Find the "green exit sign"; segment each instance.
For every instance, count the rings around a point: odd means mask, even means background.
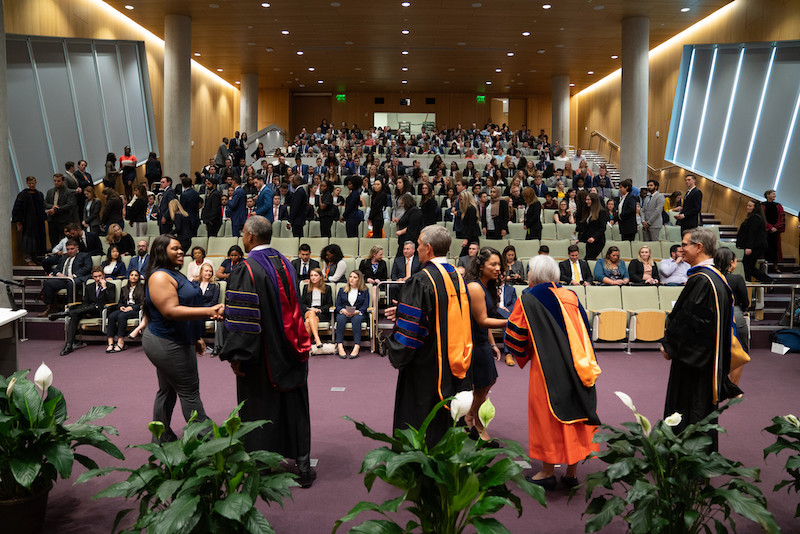
[[[336,100],[342,102],[346,101],[346,95],[344,94],[337,94],[336,96]]]
[[[486,96],[484,95],[477,95],[476,98],[477,103],[485,103],[486,101]]]

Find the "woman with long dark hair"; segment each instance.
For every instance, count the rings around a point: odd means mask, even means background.
[[[526,230],[526,240],[541,239],[542,230],[541,215],[542,206],[537,197],[534,189],[530,187],[526,187],[521,193],[526,205],[524,219],[524,227]]]
[[[416,202],[411,194],[407,193],[400,197],[400,201],[404,209],[404,213],[397,223],[396,235],[398,240],[399,251],[407,240],[416,243],[423,226],[423,216],[421,210],[417,207]]]
[[[726,247],[719,247],[714,254],[714,265],[725,277],[732,291],[733,301],[733,315],[736,325],[737,338],[745,351],[750,353],[749,334],[745,313],[749,305],[749,300],[745,281],[743,277],[734,273],[737,265],[737,259],[733,251]],[[742,375],[743,365],[730,372],[729,377],[734,384],[738,385]]]
[[[602,251],[605,245],[605,231],[608,220],[608,216],[605,210],[602,209],[600,198],[596,193],[590,193],[586,198],[585,204],[586,208],[583,212],[589,214],[582,220],[578,221],[576,228],[578,235],[578,241],[586,243],[586,253],[585,260],[595,260]]]
[[[459,257],[467,256],[469,251],[469,244],[480,239],[481,233],[478,218],[477,204],[474,196],[469,190],[465,190],[460,193],[458,198],[462,221],[462,249]]]
[[[116,170],[116,163],[117,159],[116,156],[113,152],[109,152],[106,159],[105,166],[105,174],[103,180],[103,184],[105,188],[114,188],[116,183],[117,178],[119,174]]]
[[[322,315],[328,317],[329,312],[333,305],[333,296],[331,287],[325,283],[322,275],[322,271],[317,267],[312,269],[309,274],[309,283],[303,287],[302,298],[307,310],[304,319],[305,326],[308,333],[314,339],[317,349],[322,349],[322,342],[320,338],[318,328],[320,320],[319,316]]]
[[[326,180],[321,180],[319,188],[318,216],[320,223],[320,233],[322,237],[332,237],[332,233],[331,228],[333,223],[339,216],[339,210],[333,199],[333,184]]]
[[[372,226],[372,235],[375,239],[384,237],[383,233],[384,219],[384,210],[389,204],[388,196],[381,179],[376,179],[372,184],[372,193],[370,203],[370,211],[368,219]]]
[[[104,188],[103,193],[107,197],[101,218],[101,227],[104,231],[108,232],[112,224],[117,224],[121,227],[124,227],[123,212],[123,202],[121,197],[115,189],[111,188]]]
[[[125,334],[128,320],[137,318],[144,299],[144,283],[138,270],[132,269],[128,274],[128,283],[121,288],[120,296],[117,308],[108,315],[106,328],[107,346],[106,353],[113,353],[125,350]],[[114,339],[115,334],[117,339],[116,345]]]
[[[147,228],[146,208],[147,206],[147,190],[143,184],[138,184],[134,189],[134,194],[126,206],[125,215],[130,225],[133,229],[133,233],[136,237],[145,236]]]
[[[192,284],[179,271],[183,263],[183,251],[179,242],[174,236],[168,234],[157,237],[153,242],[147,271],[145,293],[145,315],[149,322],[142,341],[145,354],[157,370],[159,388],[154,401],[153,419],[162,422],[166,428],[160,439],[161,442],[174,441],[177,437],[170,427],[171,418],[176,400],[180,398],[183,417],[187,420],[197,411],[196,421],[202,421],[207,419],[199,393],[199,379],[196,360],[192,352],[202,355],[206,348],[202,336],[205,320],[215,320],[223,318],[224,304],[204,308],[201,289]]]
[[[147,188],[152,189],[153,183],[160,182],[162,175],[162,167],[160,162],[157,158],[156,152],[150,152],[148,158],[145,163],[145,177],[148,184]]]
[[[127,275],[127,270],[125,265],[121,258],[120,252],[117,246],[112,245],[108,247],[106,259],[101,264],[104,276],[107,280],[114,279],[124,279]]]
[[[360,198],[359,179],[356,177],[349,177],[345,184],[349,191],[348,195],[345,202],[345,208],[342,214],[342,219],[345,223],[346,231],[347,238],[357,238],[360,224],[362,220],[363,214],[360,210],[361,203]]]
[[[764,255],[768,247],[765,218],[761,204],[758,200],[749,200],[747,204],[747,214],[737,233],[736,246],[740,249],[744,249],[745,253],[742,261],[745,274],[745,281],[750,281],[753,276],[760,282],[766,284],[774,283],[774,279],[755,267],[757,260]]]
[[[491,329],[505,328],[507,320],[497,318],[498,292],[497,280],[502,268],[500,253],[495,248],[485,247],[480,250],[471,263],[465,277],[470,298],[470,311],[472,319],[472,330],[473,352],[472,356],[473,402],[469,412],[465,417],[466,424],[473,427],[484,441],[490,440],[478,416],[478,410],[485,401],[491,388],[498,376],[494,361],[500,359],[501,354],[494,340]]]
[[[441,214],[441,211],[435,198],[432,185],[428,182],[421,184],[421,190],[420,209],[422,213],[422,221],[423,227],[431,225],[436,223]]]

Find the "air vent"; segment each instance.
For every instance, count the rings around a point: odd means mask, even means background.
[[[408,99],[401,99],[400,101],[400,105],[403,106],[409,106],[410,104],[410,100]]]
[[[383,105],[384,103],[384,97],[375,97],[374,99],[374,103],[377,105]]]
[[[434,97],[426,97],[425,100],[425,104],[428,105],[435,105],[436,101],[436,98]]]

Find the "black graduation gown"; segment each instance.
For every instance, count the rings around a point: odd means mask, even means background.
[[[19,193],[15,201],[12,211],[12,222],[22,222],[22,247],[24,252],[34,257],[44,255],[46,251],[45,230],[45,223],[46,217],[43,194],[39,191],[27,188]]]
[[[741,390],[729,380],[731,335],[731,293],[728,285],[714,274],[710,275],[713,285],[705,275],[699,274],[695,268],[691,272],[686,285],[667,320],[663,345],[664,349],[671,359],[671,366],[664,413],[666,417],[675,412],[682,414],[682,422],[674,429],[677,434],[690,424],[699,422],[716,408],[718,402],[741,394]],[[717,450],[717,434],[712,432],[713,448]],[[717,403],[714,399],[715,383],[717,388]]]
[[[454,395],[459,391],[472,389],[471,368],[461,380],[452,374],[448,361],[443,359],[440,366],[438,357],[436,327],[440,330],[444,346],[442,354],[447,354],[448,325],[446,321],[435,325],[436,307],[440,307],[440,317],[447,317],[447,299],[443,298],[437,303],[433,285],[427,274],[421,270],[410,278],[402,287],[399,298],[397,323],[388,343],[388,352],[391,363],[399,371],[396,392],[393,429],[405,429],[410,425],[418,429],[433,408],[441,399]],[[451,412],[443,408],[432,421],[427,432],[427,442],[429,446],[436,444],[452,424]],[[429,264],[424,267],[438,283],[438,295],[446,295],[440,272]],[[458,274],[454,272],[450,275],[455,287],[459,287],[457,283]]]
[[[238,329],[230,328],[226,319],[226,337],[220,356],[220,360],[240,360],[245,377],[237,377],[237,392],[238,402],[246,401],[240,413],[243,421],[266,419],[271,422],[249,433],[244,440],[246,449],[250,451],[262,449],[279,453],[288,458],[297,459],[310,453],[310,423],[309,400],[307,383],[308,363],[293,356],[282,328],[282,319],[278,314],[279,298],[263,267],[254,260],[244,260],[233,271],[228,280],[226,296],[226,308],[234,303],[231,291],[257,293],[258,301],[254,309],[260,312],[260,333],[251,332],[245,327]],[[251,281],[250,273],[245,263],[249,264],[256,284]]]

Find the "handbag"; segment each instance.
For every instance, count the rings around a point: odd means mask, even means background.
[[[744,350],[732,327],[731,338],[731,349],[730,372],[741,367],[750,361],[750,355]]]

